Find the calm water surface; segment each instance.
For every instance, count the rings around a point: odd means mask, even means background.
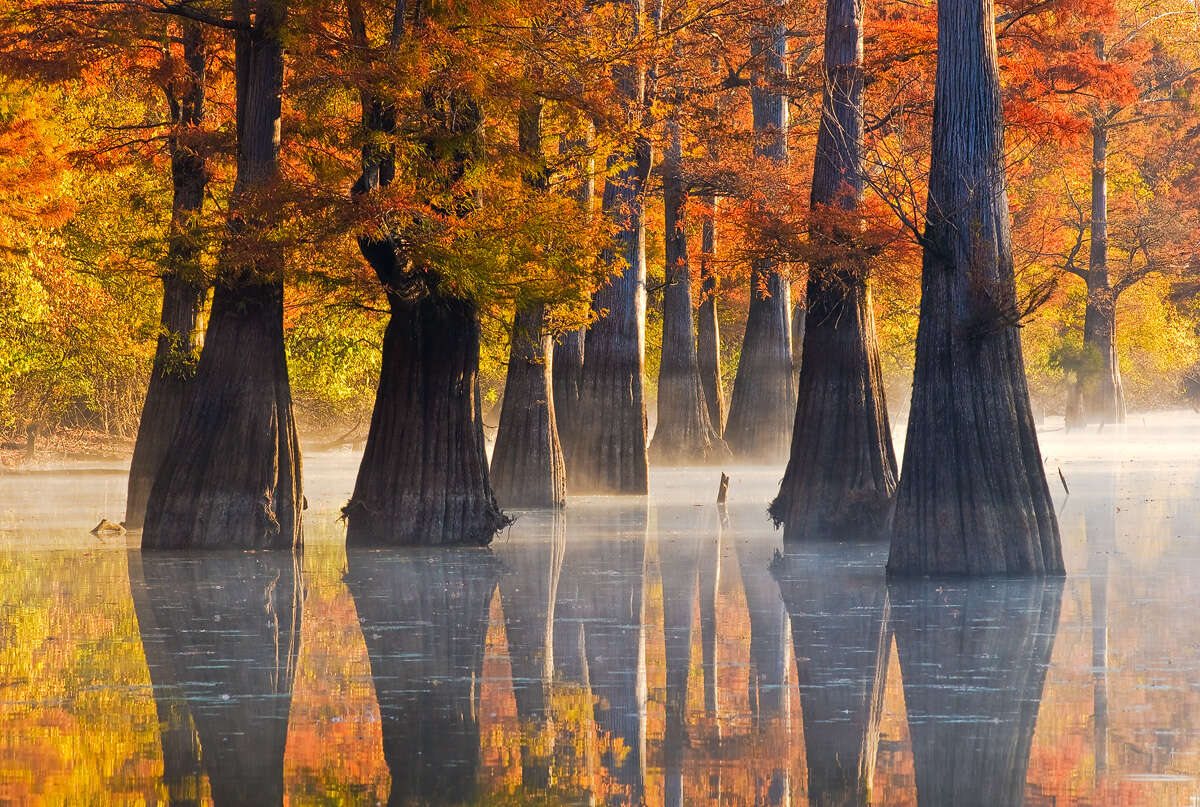
[[[125,538],[96,538],[86,532],[101,516],[120,518],[125,480],[119,469],[0,475],[0,805],[638,804],[987,806],[996,805],[1200,805],[1200,416],[1152,416],[1108,433],[1042,434],[1070,571],[1066,581],[886,582],[886,547],[827,545],[775,557],[781,545],[764,512],[783,469],[736,469],[726,514],[712,506],[718,471],[656,471],[649,499],[579,499],[560,515],[526,513],[487,550],[346,552],[335,508],[348,497],[357,461],[350,453],[306,456],[307,546],[300,558],[286,553],[142,554]]]

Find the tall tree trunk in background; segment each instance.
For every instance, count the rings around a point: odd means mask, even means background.
[[[938,50],[932,151],[922,273],[922,290],[911,410],[894,514],[889,573],[913,575],[1062,574],[1064,569],[1058,527],[1043,468],[1029,400],[1019,334],[1003,148],[1003,131],[992,0],[942,0],[938,6]]]
[[[888,583],[893,629],[902,678],[912,748],[918,807],[974,807],[1019,806],[1024,803],[1030,754],[1046,677],[1057,632],[1062,595],[1061,580],[966,581],[947,586],[944,581],[909,581]]]
[[[882,528],[896,483],[896,466],[886,408],[866,258],[856,253],[857,217],[863,186],[861,163],[862,115],[862,0],[828,0],[824,54],[825,85],[822,116],[815,156],[811,202],[815,219],[810,233],[819,256],[808,269],[807,312],[790,457],[780,491],[769,510],[776,524],[785,524],[785,541],[819,538],[875,537]]]
[[[751,275],[751,297],[745,335],[730,401],[724,437],[735,458],[750,461],[776,462],[786,459],[796,401],[792,355],[790,286],[788,279],[770,259],[759,259],[753,263]],[[752,42],[752,51],[766,62],[758,71],[751,89],[753,125],[759,140],[755,148],[756,155],[786,164],[788,157],[788,105],[786,96],[777,85],[786,75],[787,31],[783,24],[776,24]]]
[[[569,459],[572,445],[579,432],[579,401],[585,355],[585,342],[587,329],[581,327],[563,334],[555,343],[553,354],[553,390],[555,411],[560,443],[565,457]],[[590,218],[593,213],[595,189],[593,147],[593,125],[589,120],[585,126],[585,134],[581,143],[576,144],[564,139],[561,147],[566,150],[576,145],[581,146],[585,153],[582,168],[582,177],[576,198],[584,215]]]
[[[229,223],[231,242],[219,267],[204,347],[170,449],[159,470],[148,501],[142,544],[146,548],[292,548],[301,543],[301,460],[292,409],[283,335],[283,255],[257,232],[270,226],[263,195],[278,178],[283,68],[282,25],[287,9],[279,0],[255,0],[252,26],[250,1],[238,0],[233,8],[240,26],[235,42],[237,169]]]
[[[514,321],[510,356],[501,414],[491,465],[491,480],[498,501],[507,508],[562,507],[566,499],[566,472],[561,449],[558,441],[554,406],[551,397],[551,338],[544,331],[544,304],[532,303],[519,306]]]
[[[545,305],[536,301],[520,301],[514,317],[511,347],[501,414],[491,463],[491,479],[498,501],[507,507],[562,507],[566,498],[566,471],[558,434],[552,390],[552,341],[545,329]],[[544,190],[548,187],[548,176],[542,151],[541,121],[542,103],[538,101],[528,104],[520,111],[518,124],[520,148],[535,167],[526,179],[533,188]]]
[[[1091,211],[1089,264],[1085,279],[1087,290],[1083,339],[1084,353],[1084,366],[1078,373],[1084,422],[1125,423],[1126,411],[1115,337],[1117,292],[1111,285],[1108,267],[1107,166],[1109,127],[1107,120],[1099,114],[1093,118],[1093,155],[1091,173]]]
[[[379,237],[359,237],[360,250],[386,290],[390,313],[382,347],[380,379],[365,448],[352,497],[345,507],[348,546],[487,544],[508,521],[501,513],[490,485],[478,387],[480,328],[478,309],[473,301],[443,292],[437,268],[414,262],[405,252],[401,241],[388,231]],[[425,145],[433,151],[433,138],[443,137],[458,144],[453,157],[457,170],[448,183],[462,176],[480,137],[483,116],[476,102],[450,89],[439,97],[432,87],[425,92],[427,110],[440,127]],[[391,183],[395,173],[394,151],[369,144],[363,148],[362,173],[351,192],[355,195],[368,194]],[[394,111],[381,101],[363,95],[363,121],[368,133],[392,133],[395,127]],[[360,42],[367,35],[356,3],[351,8],[351,27]],[[404,32],[403,4],[398,6],[391,44],[397,45]]]
[[[646,494],[648,481],[647,430],[644,394],[645,303],[645,236],[643,196],[652,161],[651,143],[639,134],[628,148],[618,147],[610,154],[601,211],[617,223],[617,255],[608,255],[610,266],[622,260],[625,268],[593,296],[592,307],[596,312],[607,311],[587,332],[583,373],[580,388],[577,435],[571,440],[567,462],[570,490],[582,493]],[[636,62],[613,67],[613,80],[623,98],[628,120],[640,119],[643,113],[645,70]],[[636,40],[642,31],[643,0],[630,0],[633,23],[631,38]]]
[[[709,195],[704,206],[700,263],[701,295],[697,326],[697,353],[700,377],[711,425],[718,436],[724,433],[726,405],[722,384],[720,361],[721,348],[719,323],[716,306],[716,293],[717,281],[714,271],[716,236],[717,198]]]
[[[668,121],[669,133],[668,153],[663,163],[663,194],[665,209],[665,247],[666,281],[663,297],[663,331],[657,407],[657,425],[650,446],[650,457],[656,464],[671,465],[699,464],[728,457],[729,452],[717,431],[713,428],[701,381],[695,328],[691,270],[687,243],[686,220],[687,191],[682,174],[682,135],[678,120]]]
[[[156,475],[168,451],[186,399],[186,390],[193,368],[193,355],[199,346],[196,334],[206,289],[200,265],[199,223],[207,180],[205,156],[191,142],[205,115],[206,43],[203,25],[186,21],[182,23],[183,58],[190,74],[184,87],[169,84],[166,91],[174,130],[169,139],[173,196],[167,264],[162,274],[163,298],[157,346],[130,467],[125,524],[128,529],[142,528],[148,497]]]

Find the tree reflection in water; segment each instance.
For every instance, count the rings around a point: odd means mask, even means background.
[[[892,619],[901,670],[915,765],[917,795],[919,807],[1017,807],[1023,804],[1031,747],[1058,624],[1063,580],[980,579],[947,581],[920,580],[889,583]]]
[[[499,565],[490,550],[477,548],[445,549],[426,550],[348,550],[346,582],[353,597],[367,647],[382,724],[383,753],[392,779],[388,805],[468,803],[476,798],[480,750],[478,699],[490,605],[499,577]]]
[[[200,769],[207,775],[213,805],[282,805],[284,793],[283,769],[303,598],[299,558],[288,552],[144,553],[135,551],[129,554],[130,583],[159,716],[166,784],[173,804],[199,803],[201,795]]]
[[[879,724],[892,637],[889,625],[887,587],[881,567],[871,561],[868,549],[836,544],[807,546],[804,552],[777,557],[772,566],[791,624],[807,762],[809,804],[813,807],[866,807],[870,802],[879,737]]]

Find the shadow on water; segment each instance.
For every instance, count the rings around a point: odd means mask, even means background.
[[[288,553],[143,553],[133,550],[128,557],[130,584],[159,719],[165,781],[172,805],[201,804],[203,781],[200,773],[206,774],[213,805],[283,805],[283,765],[299,639],[303,592],[298,557]]]

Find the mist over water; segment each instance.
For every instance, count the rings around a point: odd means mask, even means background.
[[[775,558],[783,543],[765,515],[784,468],[732,467],[727,513],[714,506],[720,469],[654,469],[649,498],[573,497],[563,515],[522,511],[488,550],[351,551],[344,550],[338,512],[353,487],[359,456],[349,451],[305,454],[305,551],[295,565],[286,553],[141,554],[134,536],[96,537],[87,532],[102,518],[121,519],[126,485],[123,467],[38,467],[0,477],[0,804],[265,803],[486,803],[1005,805],[1180,805],[1200,795],[1200,414],[1133,414],[1126,426],[1067,432],[1051,418],[1038,433],[1070,571],[1065,581],[884,581],[887,545],[812,544]]]

